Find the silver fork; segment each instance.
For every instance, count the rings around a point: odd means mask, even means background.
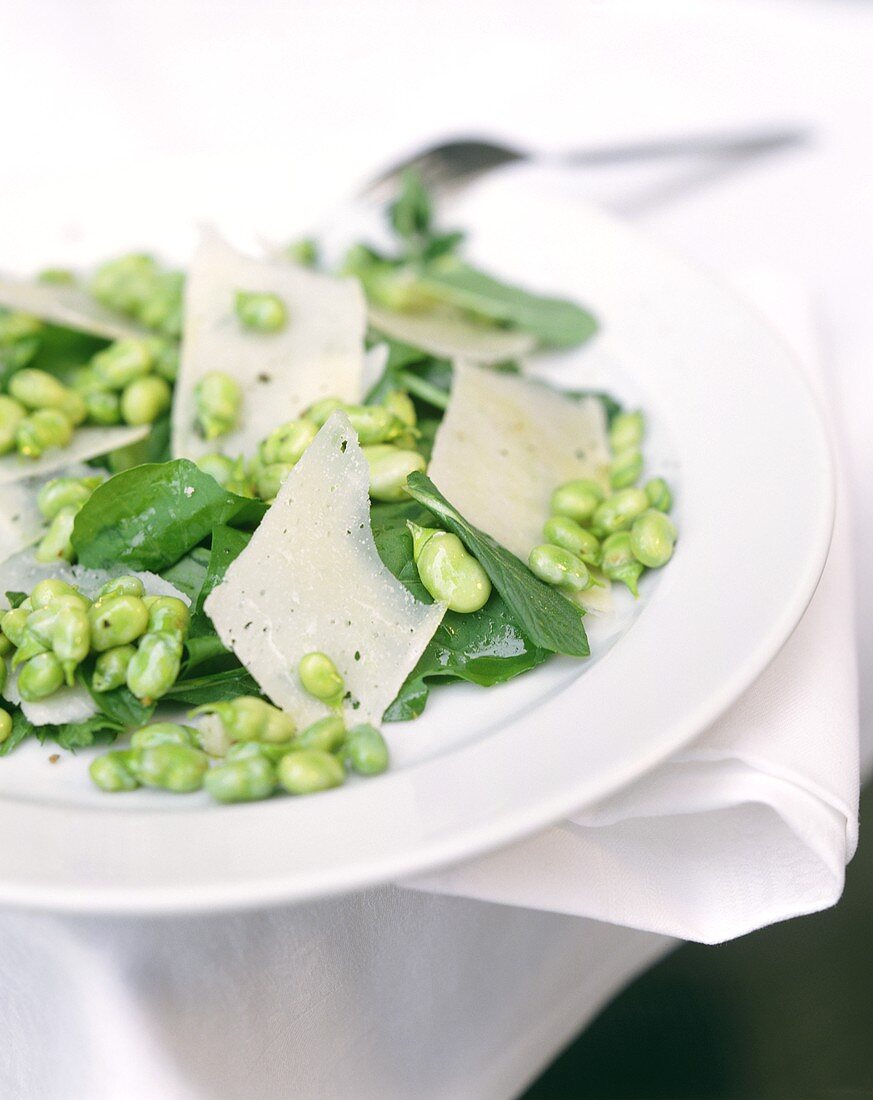
[[[809,138],[809,132],[799,127],[788,126],[747,132],[707,133],[613,145],[593,146],[563,153],[542,154],[531,149],[477,137],[457,139],[432,145],[393,164],[365,185],[355,197],[358,202],[380,205],[393,199],[402,174],[409,169],[416,170],[429,190],[437,196],[464,185],[491,170],[515,162],[532,162],[565,167],[588,167],[696,156],[742,159],[801,145]]]

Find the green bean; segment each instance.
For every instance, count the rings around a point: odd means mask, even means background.
[[[282,757],[278,765],[278,777],[280,785],[288,792],[295,795],[304,795],[318,792],[341,786],[345,780],[345,774],[342,764],[331,754],[315,749],[303,749],[289,752]]]
[[[0,692],[2,692],[5,687],[8,676],[8,668],[6,662],[0,657]],[[6,711],[0,711],[0,742],[5,739],[2,735],[2,715]]]
[[[407,525],[413,536],[414,560],[422,583],[433,598],[446,603],[449,609],[465,615],[479,610],[487,603],[492,591],[491,581],[479,561],[468,552],[458,536],[436,529],[426,529],[407,521]]]
[[[96,601],[109,597],[122,595],[143,598],[145,594],[145,588],[141,579],[133,575],[121,575],[106,581],[97,592]]]
[[[534,548],[529,555],[529,566],[534,575],[548,584],[575,592],[584,591],[591,586],[591,577],[586,565],[575,555],[562,547],[549,544],[544,544]]]
[[[7,346],[14,344],[25,338],[40,335],[43,331],[44,326],[39,319],[29,314],[14,311],[0,314],[0,345]]]
[[[34,656],[24,664],[18,676],[18,690],[22,699],[28,702],[34,702],[51,695],[64,684],[64,671],[58,658],[53,652],[43,652]]]
[[[218,452],[204,455],[196,460],[198,468],[214,478],[222,487],[226,487],[235,475],[236,469],[236,464],[234,460]]]
[[[343,720],[337,716],[328,716],[314,722],[299,733],[294,740],[294,748],[313,748],[328,752],[334,752],[342,746],[346,736],[346,730]]]
[[[605,535],[628,529],[636,518],[649,507],[648,498],[643,490],[638,488],[628,488],[619,491],[601,503],[596,510],[591,521],[592,528],[597,534]]]
[[[142,785],[178,793],[185,793],[198,790],[202,787],[209,765],[208,757],[201,750],[185,744],[160,743],[132,751],[130,769],[135,777]]]
[[[72,376],[72,388],[84,397],[92,393],[105,393],[112,392],[90,364],[76,369]]]
[[[94,391],[84,394],[84,402],[88,421],[103,426],[114,426],[120,424],[122,419],[120,398],[118,394],[111,391]]]
[[[13,725],[12,717],[8,711],[0,709],[0,744],[6,741],[11,734]],[[2,675],[4,684],[6,676],[5,671]]]
[[[318,247],[315,240],[308,238],[304,238],[291,243],[285,249],[286,256],[293,262],[306,267],[315,267],[318,263]]]
[[[4,634],[0,633],[0,658],[5,658],[12,652],[14,648],[9,640]],[[0,620],[4,614],[0,611]]]
[[[144,635],[150,626],[149,611],[141,598],[134,595],[105,595],[92,605],[88,614],[91,628],[93,649],[98,653],[119,646],[130,644]]]
[[[97,485],[102,482],[102,478],[78,478],[62,476],[50,480],[42,485],[37,495],[37,505],[45,520],[52,520],[62,508],[69,506],[81,507],[90,497]]]
[[[348,417],[358,437],[359,443],[363,446],[390,442],[405,434],[409,427],[385,406],[344,404],[340,406]]]
[[[288,742],[294,735],[296,727],[290,715],[255,696],[239,696],[232,700],[205,704],[192,711],[192,715],[213,714],[218,716],[230,738],[235,741],[248,741],[257,740],[271,743]]]
[[[96,660],[91,685],[92,690],[99,693],[109,692],[125,685],[128,667],[136,651],[134,645],[123,645],[111,648],[99,654]]]
[[[175,382],[178,374],[180,357],[178,347],[170,343],[162,342],[155,355],[154,368],[155,373],[171,384]]]
[[[155,722],[142,727],[133,732],[131,736],[131,748],[136,749],[142,749],[161,744],[178,744],[196,747],[196,731],[191,727],[171,722]]]
[[[24,640],[29,610],[22,607],[6,611],[0,623],[0,629],[5,637],[17,648],[21,645]]]
[[[318,429],[311,420],[300,419],[287,422],[273,431],[260,446],[260,457],[264,465],[283,463],[292,466],[296,464],[317,434]]]
[[[387,770],[389,763],[389,752],[383,736],[379,730],[368,724],[361,724],[350,729],[341,754],[347,765],[360,775],[371,776],[379,774]]]
[[[75,680],[75,670],[88,655],[90,649],[91,635],[89,617],[81,605],[71,603],[58,611],[52,638],[52,649],[61,662],[67,684],[71,687]]]
[[[334,411],[343,407],[343,400],[337,397],[326,397],[316,402],[305,411],[304,418],[312,422],[319,428],[323,425]]]
[[[289,463],[273,463],[266,466],[258,466],[255,472],[255,486],[257,494],[261,499],[270,502],[277,496],[283,482],[294,467]]]
[[[271,797],[277,786],[276,770],[272,763],[263,756],[259,755],[245,759],[232,761],[219,764],[209,770],[205,777],[204,785],[208,793],[218,802],[227,803],[261,800]]]
[[[635,485],[642,473],[644,465],[644,460],[640,450],[633,448],[629,448],[616,453],[609,468],[610,483],[613,489],[623,489]]]
[[[619,413],[613,419],[609,428],[609,443],[614,454],[629,449],[638,449],[643,440],[645,433],[645,420],[643,414],[637,410],[633,412]]]
[[[181,336],[183,319],[183,302],[184,276],[181,272],[164,271],[158,273],[151,281],[137,311],[138,320],[146,327],[159,332],[165,336],[177,339]]]
[[[73,424],[65,414],[58,409],[52,408],[39,408],[20,421],[16,431],[16,445],[19,453],[28,458],[38,458],[48,449],[58,447],[66,447],[71,441],[73,434]]]
[[[370,478],[369,494],[372,499],[385,502],[396,502],[407,498],[406,482],[409,475],[415,471],[425,471],[426,465],[424,457],[416,451],[400,449],[390,445],[383,444],[361,448],[369,466]]]
[[[154,345],[151,340],[136,338],[120,339],[95,355],[90,362],[95,376],[102,385],[111,390],[121,391],[136,379],[146,376],[151,371],[154,364]]]
[[[571,552],[588,565],[599,565],[601,550],[599,540],[589,531],[567,516],[554,515],[544,524],[543,535],[547,543],[561,547]]]
[[[165,596],[147,598],[146,603],[148,614],[148,632],[158,632],[162,631],[177,634],[181,639],[186,636],[190,621],[190,612],[184,601],[176,597]]]
[[[172,393],[169,383],[157,375],[149,375],[134,380],[127,385],[121,394],[120,409],[122,418],[127,425],[136,426],[154,423],[170,406],[172,399]]]
[[[35,585],[30,594],[31,607],[36,610],[49,606],[61,596],[73,596],[87,604],[87,599],[81,595],[74,586],[60,579],[54,578],[47,578],[40,581]]]
[[[127,750],[114,750],[96,757],[89,766],[90,777],[97,787],[106,792],[111,793],[131,791],[137,789],[140,785],[131,770],[132,753]]]
[[[53,518],[43,538],[40,542],[35,552],[36,560],[42,562],[51,562],[61,560],[72,561],[76,555],[72,543],[72,535],[76,516],[80,509],[78,505],[69,505],[61,508]]]
[[[330,657],[318,651],[314,651],[303,655],[298,664],[298,676],[305,691],[313,697],[331,706],[337,706],[341,703],[345,690],[344,680]]]
[[[644,487],[644,490],[652,507],[658,510],[666,513],[671,510],[673,501],[670,489],[666,481],[662,478],[658,477],[648,481]]]
[[[52,374],[39,369],[25,368],[13,374],[8,384],[8,390],[11,397],[31,410],[46,408],[64,409],[71,391]]]
[[[159,269],[153,257],[143,254],[128,254],[106,262],[99,267],[89,283],[90,293],[100,302],[110,308],[123,313],[134,314],[149,291],[157,275]]]
[[[555,514],[567,517],[582,525],[587,523],[604,497],[603,490],[597,482],[589,479],[575,479],[559,486],[553,493],[551,499],[551,511]]]
[[[417,423],[417,416],[415,406],[408,392],[404,390],[396,389],[388,392],[383,400],[382,404],[395,416],[409,427],[414,428]]]
[[[76,277],[74,272],[70,269],[58,268],[47,268],[40,271],[35,278],[37,282],[48,285],[65,286],[72,286],[76,284]]]
[[[296,748],[296,742],[292,741],[280,743],[267,743],[255,741],[240,741],[230,745],[225,755],[226,761],[231,762],[250,759],[254,757],[262,757],[275,766],[284,754]]]
[[[677,533],[674,524],[664,513],[650,508],[634,521],[630,534],[630,546],[635,558],[648,568],[659,568],[666,564],[672,556]]]
[[[21,641],[12,659],[13,668],[27,661],[34,656],[51,650],[54,630],[58,613],[57,607],[44,607],[29,612]]]
[[[128,667],[126,680],[129,690],[144,703],[149,704],[167,693],[175,683],[181,666],[182,645],[177,635],[164,632],[144,634],[139,642],[137,650]]]
[[[626,530],[609,535],[603,542],[603,556],[601,568],[605,576],[610,580],[624,583],[634,596],[638,597],[638,581],[645,569],[631,551],[631,536]]]
[[[235,299],[235,309],[237,317],[243,327],[252,331],[264,334],[274,334],[284,329],[288,321],[288,313],[285,304],[279,296],[273,293],[264,293],[237,291]]]
[[[229,375],[221,371],[210,371],[202,377],[195,387],[196,422],[201,435],[208,440],[215,439],[232,431],[238,423],[243,401],[242,391],[238,383]]]
[[[0,455],[8,453],[16,447],[16,436],[18,427],[27,414],[25,409],[20,403],[5,395],[0,395]]]

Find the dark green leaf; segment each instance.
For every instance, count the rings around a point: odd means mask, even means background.
[[[243,667],[239,666],[219,673],[186,679],[180,679],[169,692],[162,697],[163,702],[176,702],[194,706],[206,703],[232,699],[242,695],[251,695],[260,696],[261,692],[257,683]]]
[[[188,460],[180,459],[168,463],[143,465],[116,475],[99,487],[77,515],[72,540],[81,564],[96,569],[123,563],[130,568],[159,572],[176,562],[206,538],[215,526],[230,523],[256,525],[267,508],[263,503],[238,496],[225,490]]]
[[[35,728],[19,709],[12,713],[12,728],[9,735],[0,745],[0,757],[7,755],[23,741],[35,733]]]
[[[489,275],[458,261],[429,265],[420,278],[424,289],[440,301],[509,327],[531,333],[545,346],[568,347],[577,345],[589,339],[597,330],[597,322],[589,312],[570,301],[536,295],[520,288],[503,283]]]
[[[18,608],[23,601],[27,598],[28,593],[17,591],[8,591],[4,594],[12,609]]]
[[[429,236],[432,213],[430,201],[418,172],[408,169],[402,175],[398,197],[388,208],[389,222],[394,230],[407,244],[417,250],[421,242]]]
[[[411,495],[439,518],[443,525],[461,538],[468,550],[479,560],[495,587],[526,634],[537,647],[566,655],[584,657],[590,653],[580,610],[558,592],[535,577],[525,564],[489,536],[466,521],[425,475],[417,472],[408,477],[407,486]]]
[[[78,669],[77,677],[91,696],[104,719],[123,728],[135,728],[147,724],[154,712],[154,705],[146,706],[137,699],[125,685],[108,692],[95,692],[92,687],[92,678],[96,660],[93,655]]]
[[[19,709],[12,714],[13,723],[10,735],[0,746],[0,757],[8,754],[24,740],[34,735],[42,743],[53,741],[63,748],[72,751],[95,744],[113,742],[123,729],[122,725],[103,715],[95,715],[81,722],[50,725],[34,726]]]

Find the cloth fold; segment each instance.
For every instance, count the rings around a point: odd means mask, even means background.
[[[683,751],[619,793],[528,840],[475,860],[406,883],[419,889],[594,918],[707,943],[721,942],[770,923],[834,905],[842,892],[845,866],[856,848],[859,779],[857,673],[848,497],[840,476],[833,540],[821,581],[800,624],[777,657],[733,707]],[[792,344],[813,388],[827,408],[811,303],[804,289],[783,272],[751,271],[737,280],[743,291]],[[798,537],[802,537],[803,517],[797,516]]]

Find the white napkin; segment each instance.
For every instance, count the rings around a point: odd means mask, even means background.
[[[738,702],[690,746],[628,788],[532,838],[482,858],[405,883],[420,889],[594,918],[707,943],[721,942],[769,923],[828,907],[842,892],[845,866],[857,844],[858,762],[857,668],[850,538],[845,483],[840,478],[835,533],[823,577],[804,618],[780,654]],[[811,301],[789,276],[746,271],[737,284],[790,340],[820,395],[824,388],[818,364]]]

